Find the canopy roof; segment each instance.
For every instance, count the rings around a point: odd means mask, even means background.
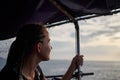
[[[3,2],[1,2],[2,4],[0,16],[1,22],[0,22],[1,27],[0,32],[0,40],[8,39],[16,36],[16,32],[18,31],[21,26],[22,25],[26,23],[39,23],[41,22],[45,24],[52,24],[58,22],[65,21],[69,21],[78,20],[86,18],[92,18],[87,16],[89,15],[93,15],[94,14],[95,16],[100,15],[107,15],[115,13],[120,12],[120,0],[8,0]],[[87,17],[82,17],[85,16]]]

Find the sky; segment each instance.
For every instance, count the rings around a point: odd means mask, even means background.
[[[115,14],[111,16],[105,16],[94,18],[89,19],[85,20],[79,21],[80,33],[80,54],[84,55],[84,59],[87,60],[91,60],[114,61],[120,61],[120,14]],[[53,47],[52,54],[51,52],[51,57],[55,59],[72,59],[76,54],[76,40],[75,33],[74,24],[71,23],[60,26],[57,26],[49,30],[51,38],[51,44]]]
[[[115,14],[110,16],[103,16],[95,18],[88,19],[79,21],[80,35],[80,54],[84,55],[84,60],[89,60],[106,61],[120,61],[120,12],[119,14]],[[52,59],[67,60],[71,60],[76,54],[76,40],[74,24],[72,23],[68,23],[63,25],[53,27],[48,29],[48,30],[50,34],[51,41],[51,45],[53,48],[51,52],[51,61]],[[8,51],[12,42],[13,42],[15,38],[11,38],[13,39],[3,40],[5,41],[0,41],[0,57],[6,58],[7,56]]]

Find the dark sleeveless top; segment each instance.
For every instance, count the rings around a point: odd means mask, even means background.
[[[9,66],[5,66],[0,72],[0,80],[27,80],[23,75],[19,74],[18,75],[17,69],[8,67]],[[42,71],[40,67],[37,67],[36,71],[35,69],[35,76],[34,80],[43,80],[44,76]]]
[[[44,77],[41,69],[39,71],[38,67],[35,71],[35,76],[34,80],[43,80]],[[22,80],[27,80],[23,75],[21,80],[24,79]],[[40,67],[39,66],[39,68],[40,68]]]

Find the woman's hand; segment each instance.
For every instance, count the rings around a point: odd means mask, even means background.
[[[82,66],[83,64],[83,55],[76,55],[73,59],[71,63],[71,67],[72,66],[76,69],[79,65]]]
[[[83,64],[83,55],[76,55],[73,59],[69,68],[65,74],[62,78],[61,80],[70,80],[73,74],[73,73],[75,70],[79,65],[82,66]]]

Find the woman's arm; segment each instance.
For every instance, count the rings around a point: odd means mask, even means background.
[[[71,64],[68,69],[64,76],[63,76],[61,80],[70,80],[73,74],[73,73],[78,66],[81,65],[82,67],[83,63],[83,55],[78,56],[78,55],[74,57],[71,63]]]

